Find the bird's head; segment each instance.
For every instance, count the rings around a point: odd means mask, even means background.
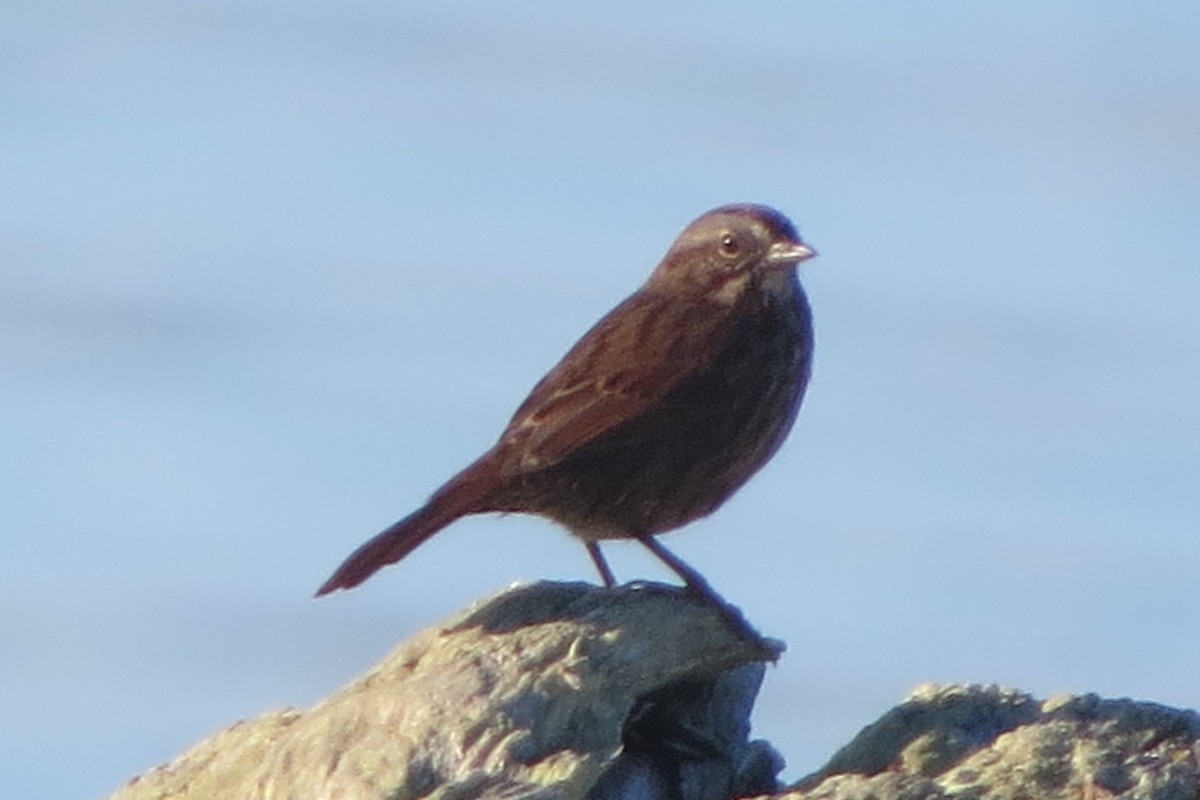
[[[795,265],[816,255],[816,251],[803,242],[793,224],[781,213],[767,206],[748,204],[734,204],[713,209],[696,219],[680,234],[648,281],[646,288],[709,296],[715,301],[732,304],[752,285],[770,290],[776,284],[782,287],[791,283],[790,271]]]

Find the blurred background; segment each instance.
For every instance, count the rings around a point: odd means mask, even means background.
[[[465,520],[356,591],[314,601],[311,592],[353,548],[404,513],[491,443],[526,392],[588,326],[642,281],[680,229],[703,210],[730,201],[769,202],[791,215],[821,255],[802,268],[818,321],[817,371],[795,433],[773,462],[720,512],[666,541],[790,652],[767,675],[754,730],[781,748],[796,779],[920,682],[980,681],[1047,693],[1092,691],[1197,707],[1200,498],[1200,6],[1190,3],[849,4],[834,2],[527,4],[282,1],[73,3],[16,1],[0,10],[0,785],[23,798],[97,797],[236,719],[316,701],[380,660],[398,641],[518,579],[596,580],[583,548],[546,521],[516,517]],[[608,547],[618,577],[670,579],[638,546]]]

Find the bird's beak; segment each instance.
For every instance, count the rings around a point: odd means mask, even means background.
[[[771,245],[766,256],[767,263],[772,266],[784,267],[796,265],[817,255],[817,251],[799,240],[777,242]]]

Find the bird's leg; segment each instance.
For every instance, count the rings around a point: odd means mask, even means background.
[[[697,596],[715,610],[738,637],[757,647],[762,647],[765,641],[761,636],[745,619],[737,609],[730,605],[714,591],[708,583],[699,573],[668,550],[650,534],[640,534],[636,538],[684,581],[686,590]]]
[[[688,590],[708,600],[719,607],[725,605],[722,600],[699,573],[668,550],[651,535],[641,534],[636,537],[645,546],[659,559],[683,580]]]
[[[606,588],[613,588],[616,584],[615,577],[600,549],[598,542],[590,540],[584,542],[588,553],[597,569]]]

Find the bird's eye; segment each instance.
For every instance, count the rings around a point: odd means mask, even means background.
[[[736,257],[740,253],[741,247],[737,237],[732,233],[727,233],[722,236],[719,246],[720,253],[725,257],[730,258]]]

